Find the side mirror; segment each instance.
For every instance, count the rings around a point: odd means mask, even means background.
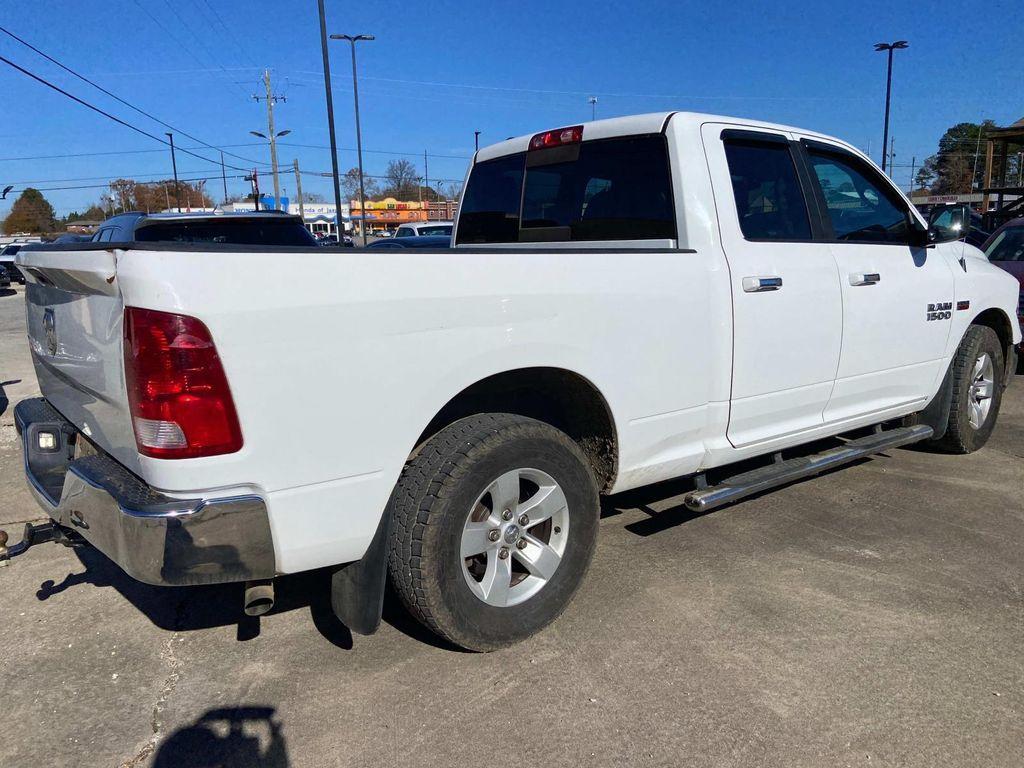
[[[933,209],[929,215],[929,227],[928,232],[930,243],[940,243],[961,240],[967,237],[971,226],[970,220],[971,212],[970,207],[966,204],[956,204]]]

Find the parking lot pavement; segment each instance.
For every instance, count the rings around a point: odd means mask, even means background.
[[[1019,377],[1004,399],[1002,419],[987,449],[966,458],[906,449],[696,518],[681,506],[682,484],[671,484],[607,499],[596,561],[576,601],[553,627],[514,649],[487,655],[461,653],[432,639],[389,603],[383,628],[373,637],[353,637],[330,616],[323,572],[280,579],[278,608],[258,622],[240,620],[240,587],[160,589],[133,583],[96,552],[41,545],[0,571],[1,764],[5,766],[447,766],[451,765],[744,766],[1018,766],[1024,763],[1024,562],[1024,377]],[[22,334],[20,297],[0,297],[0,378],[11,401],[34,392]],[[4,427],[0,469],[0,510],[7,521],[38,515],[21,486],[21,469]]]

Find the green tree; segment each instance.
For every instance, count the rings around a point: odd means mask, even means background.
[[[30,187],[25,189],[12,205],[10,212],[3,224],[3,230],[5,234],[12,234],[24,232],[38,234],[55,231],[56,226],[55,215],[52,207],[39,190]]]
[[[938,152],[926,159],[922,168],[926,178],[934,179],[930,187],[934,194],[964,194],[982,186],[984,178],[985,150],[984,133],[995,126],[994,121],[986,120],[979,124],[966,122],[957,124],[947,129],[939,141]]]

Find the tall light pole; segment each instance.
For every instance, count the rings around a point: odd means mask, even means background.
[[[276,155],[276,139],[287,135],[291,133],[290,128],[282,131],[268,135],[258,131],[249,131],[250,134],[263,139],[268,139],[270,145],[272,172],[274,183],[274,209],[280,209],[281,201],[279,188],[278,169]],[[273,124],[271,117],[271,125]]]
[[[180,192],[176,168],[176,162],[173,133],[169,132],[164,133],[169,137],[172,160],[172,166],[175,185],[176,201],[178,213],[181,213],[180,204]]]
[[[891,43],[879,43],[875,44],[875,52],[887,51],[888,55],[887,79],[885,109],[883,141],[882,171],[885,172],[886,168],[886,154],[889,150],[889,144],[888,140],[890,107],[893,54],[895,50],[902,49],[906,49],[909,45],[908,41],[903,40],[899,40]]]
[[[596,106],[598,102],[598,98],[595,96],[589,96],[588,101],[592,108],[592,121],[596,120]]]
[[[475,152],[479,150],[479,138],[481,131],[477,130],[478,131],[474,131],[475,148]]]
[[[353,36],[349,35],[331,34],[330,39],[345,40],[350,41],[352,65],[357,147],[357,151],[359,175],[360,202],[361,224],[360,228],[364,248],[367,243],[366,224],[364,179],[363,166],[361,150],[361,136],[357,79],[355,43],[359,41],[374,41],[374,35],[359,35]]]

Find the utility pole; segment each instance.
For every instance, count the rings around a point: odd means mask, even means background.
[[[223,150],[220,153],[222,171],[223,193],[223,203],[226,204],[228,196],[227,190],[226,179],[226,173],[225,168]]]
[[[253,95],[253,99],[258,102],[262,100],[266,102],[268,125],[268,138],[270,146],[271,162],[274,186],[275,209],[280,209],[281,205],[279,179],[276,146],[276,137],[274,125],[273,105],[278,101],[286,102],[286,96],[272,94],[270,70],[266,69],[263,76],[266,92],[266,96]]]
[[[894,149],[894,137],[890,139],[889,146],[889,169],[888,174],[891,180],[893,176],[893,164],[895,156]]]
[[[479,150],[479,138],[481,131],[477,130],[478,131],[474,131],[475,148],[475,152]]]
[[[429,185],[428,164],[427,153],[424,149],[424,185],[429,191]],[[429,203],[429,197],[428,199],[428,205]]]
[[[171,154],[176,196],[176,201],[178,213],[181,213],[180,200],[180,192],[177,174],[176,165],[175,150],[174,146],[173,133],[167,131],[166,134],[169,138],[170,142]]]
[[[299,213],[305,227],[304,206],[299,165],[297,158],[294,158],[293,163],[296,183],[296,187],[299,205]]]
[[[912,196],[914,188],[915,180],[914,176],[916,165],[916,156],[912,156],[910,180],[909,190]]]
[[[588,101],[592,108],[592,121],[596,119],[596,106],[598,102],[598,98],[595,96],[589,96]]]

